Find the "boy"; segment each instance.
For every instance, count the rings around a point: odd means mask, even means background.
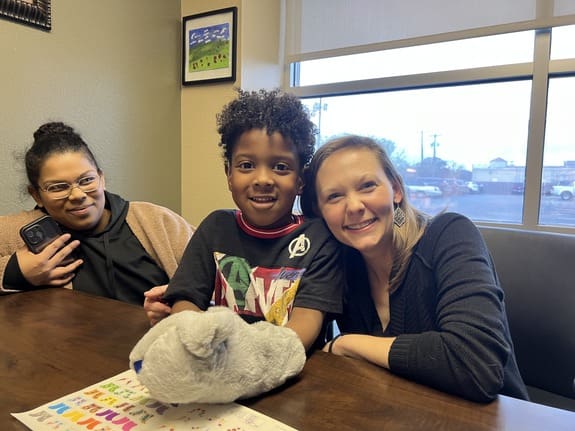
[[[209,308],[212,297],[215,304],[229,307],[249,323],[262,320],[291,328],[298,336],[306,351],[310,349],[322,331],[325,314],[340,313],[343,279],[339,266],[339,248],[321,219],[304,221],[302,217],[292,214],[293,204],[303,185],[301,173],[313,155],[315,128],[301,102],[294,96],[276,91],[249,92],[238,90],[238,98],[226,106],[217,119],[228,187],[239,210],[216,210],[205,218],[190,241],[179,266],[161,301],[172,305],[172,313],[188,310],[200,311]],[[160,291],[156,289],[147,295],[145,307],[152,323],[160,312],[170,310],[158,302]]]

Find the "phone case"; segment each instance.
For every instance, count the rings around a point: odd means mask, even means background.
[[[60,227],[51,217],[46,215],[24,226],[20,230],[20,234],[30,251],[36,254],[41,252],[46,246],[63,233]]]

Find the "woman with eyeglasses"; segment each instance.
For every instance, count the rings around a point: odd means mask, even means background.
[[[145,202],[129,202],[105,189],[105,177],[89,147],[73,128],[61,122],[52,122],[41,125],[34,134],[34,142],[25,155],[28,190],[36,203],[36,208],[0,218],[0,292],[5,293],[45,287],[66,287],[135,304],[144,305],[144,292],[155,286],[167,284],[179,264],[183,252],[194,230],[183,218],[166,208]],[[24,244],[19,232],[22,227],[44,215],[50,215],[64,232],[38,253],[31,252]]]

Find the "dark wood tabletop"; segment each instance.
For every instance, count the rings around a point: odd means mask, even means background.
[[[101,381],[128,369],[128,355],[135,343],[150,328],[141,307],[64,289],[46,289],[37,291],[0,296],[0,431],[27,430],[10,413],[26,411]],[[490,404],[473,403],[400,378],[385,370],[362,361],[316,352],[310,358],[301,374],[286,385],[257,398],[241,401],[245,405],[302,431],[341,430],[467,430],[575,430],[575,413],[501,396]]]

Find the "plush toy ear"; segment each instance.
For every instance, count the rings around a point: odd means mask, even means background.
[[[177,327],[178,336],[181,342],[190,354],[200,358],[204,358],[212,356],[217,353],[223,347],[222,343],[231,336],[235,329],[237,320],[242,318],[226,307],[211,307],[207,312],[203,313],[200,318],[186,324],[179,324]]]

